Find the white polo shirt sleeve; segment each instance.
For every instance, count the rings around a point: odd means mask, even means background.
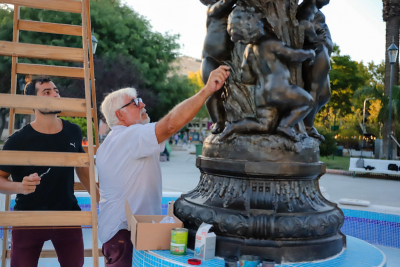
[[[155,127],[156,123],[149,123],[144,125],[138,124],[133,125],[128,127],[128,128],[124,133],[125,145],[129,146],[130,154],[133,158],[137,159],[147,157],[155,154],[156,153],[160,153],[164,151],[165,147],[165,141],[159,144],[156,137],[155,131]]]

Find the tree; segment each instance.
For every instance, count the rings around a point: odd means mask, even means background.
[[[184,76],[174,75],[167,78],[167,82],[162,85],[162,89],[158,94],[158,98],[164,100],[159,102],[156,109],[153,111],[151,115],[158,119],[164,116],[170,110],[175,106],[184,100],[192,96],[196,90],[196,85],[189,81],[189,79]]]
[[[340,51],[339,47],[335,44],[331,60],[331,70],[329,74],[330,78],[331,92],[331,99],[327,106],[332,108],[336,110],[340,110],[340,115],[345,115],[352,111],[351,110],[352,102],[351,104],[352,97],[355,91],[359,88],[366,84],[368,78],[365,74],[365,72],[361,72],[359,65],[357,62],[351,60],[350,56],[346,55],[340,55]]]
[[[372,116],[369,120],[376,120],[382,127],[387,120],[389,112],[389,96],[385,94],[384,87],[378,84],[375,84],[371,86],[367,86],[363,87],[356,91],[354,95],[354,99],[358,99],[359,102],[366,98],[375,98],[376,100],[370,102],[374,104],[372,104],[368,110]],[[400,86],[394,86],[392,92],[392,128],[396,130],[394,130],[396,136],[400,135],[395,126],[395,122],[399,120],[400,116]],[[382,135],[380,132],[378,136],[384,137],[384,128],[382,128]]]
[[[319,133],[325,136],[325,141],[320,143],[320,147],[319,145],[320,151],[320,156],[326,156],[326,157],[335,153],[337,148],[336,144],[336,140],[333,133],[320,129],[318,129]]]
[[[368,97],[374,97],[376,93],[374,94],[367,93],[364,88],[383,88],[384,66],[383,62],[379,64],[372,62],[366,63],[352,61],[349,56],[341,56],[339,48],[335,45],[335,52],[332,58],[332,70],[330,74],[331,78],[332,95],[335,95],[329,104],[318,115],[315,122],[316,126],[326,132],[331,131],[331,127],[335,125],[341,128],[335,132],[338,142],[347,147],[357,147],[359,141],[362,136],[363,108],[363,102]],[[371,119],[367,124],[369,132],[379,137],[379,132],[380,128],[377,119],[380,109],[379,100],[367,101],[367,112],[366,117]],[[352,77],[345,77],[352,74]],[[375,117],[375,123],[372,122]]]
[[[195,86],[195,91],[192,93],[194,94],[200,91],[204,86],[204,84],[201,78],[200,70],[196,72],[193,72],[189,71],[188,76],[189,81]],[[199,125],[199,133],[201,136],[203,129],[203,121],[205,118],[209,118],[209,114],[205,105],[202,106],[202,107],[196,115],[192,122],[200,124]]]
[[[383,19],[386,23],[386,29],[385,64],[385,94],[389,96],[390,88],[390,80],[391,66],[388,57],[387,50],[393,41],[398,48],[399,46],[399,40],[400,18],[400,0],[383,0]],[[389,135],[388,130],[388,117],[384,122],[382,136],[383,134],[383,154],[387,156],[387,147]],[[395,63],[394,68],[394,78],[393,76],[394,85],[398,85],[399,77],[399,65]],[[391,128],[394,131],[394,124],[395,120],[393,118]],[[399,62],[399,54],[397,57],[397,62]]]
[[[193,95],[198,92],[205,86],[201,78],[200,70],[196,72],[193,72],[189,71],[188,76],[189,81],[193,84],[195,85],[195,90],[193,93]],[[196,116],[196,118],[202,119],[210,117],[209,116],[206,106],[204,104]]]
[[[96,99],[98,118],[102,118],[100,110],[100,106],[106,95],[111,92],[126,87],[134,87],[143,98],[147,106],[151,108],[155,107],[157,100],[155,96],[149,93],[142,87],[143,81],[140,73],[136,65],[134,65],[128,58],[119,55],[111,57],[104,56],[100,58],[95,56],[94,60],[96,85]],[[78,98],[85,98],[84,89],[84,80],[71,80],[67,83],[63,83],[62,80],[57,78],[53,80],[58,86],[63,97]]]
[[[95,35],[99,42],[94,67],[96,75],[96,87],[97,103],[102,101],[104,94],[123,87],[132,86],[137,87],[140,95],[144,98],[150,115],[154,119],[160,118],[175,105],[190,95],[185,92],[191,89],[186,77],[167,77],[170,64],[177,56],[179,52],[178,35],[163,34],[152,31],[149,21],[119,0],[112,1],[106,0],[91,0],[91,20]],[[26,43],[74,47],[82,47],[82,38],[75,36],[71,36],[21,31],[20,36],[20,41]],[[72,13],[61,13],[56,11],[42,10],[21,7],[21,18],[28,20],[79,25],[81,24],[81,15]],[[13,17],[13,10],[2,4],[0,11],[0,40],[12,41]],[[6,93],[10,91],[11,71],[11,57],[0,57],[0,93]],[[62,89],[64,96],[75,97],[83,97],[83,83],[75,80],[56,79],[58,86]],[[28,63],[73,66],[80,66],[75,63],[47,61],[30,59],[19,59],[19,62]]]

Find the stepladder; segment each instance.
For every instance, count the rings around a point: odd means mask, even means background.
[[[83,167],[88,168],[90,183],[89,192],[96,192],[95,167],[94,155],[99,145],[93,57],[89,0],[0,0],[0,4],[6,4],[12,6],[14,12],[12,41],[6,41],[0,40],[0,56],[12,57],[11,70],[11,83],[10,94],[0,94],[0,108],[9,108],[9,120],[8,135],[14,134],[15,114],[32,114],[33,110],[52,111],[61,111],[59,115],[67,117],[85,117],[87,121],[87,133],[88,145],[85,153],[40,151],[18,151],[6,150],[0,151],[0,165],[9,166],[45,166],[50,168],[55,167]],[[16,226],[21,229],[54,228],[79,228],[84,226],[92,228],[92,248],[84,251],[85,257],[93,257],[93,266],[99,266],[99,255],[97,227],[97,205],[96,194],[92,193],[90,202],[92,211],[68,211],[48,210],[10,211],[11,198],[9,194],[6,194],[5,211],[0,212],[0,226],[3,230],[2,255],[1,266],[6,266],[7,259],[10,258],[10,250],[8,244],[9,229]],[[85,99],[70,98],[54,98],[17,94],[17,75],[28,75],[77,79],[82,79],[84,83]],[[61,24],[20,19],[21,7],[75,13],[81,15],[82,21],[81,25]],[[28,31],[61,35],[79,36],[82,40],[82,47],[67,47],[26,43],[20,42],[20,31]],[[24,58],[39,60],[46,62],[72,62],[79,63],[81,67],[70,67],[58,65],[22,63],[18,60]],[[57,257],[56,251],[51,250],[47,251],[43,250],[40,257]],[[12,180],[12,175],[8,178]]]

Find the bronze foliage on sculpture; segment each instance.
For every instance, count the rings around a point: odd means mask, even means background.
[[[254,0],[201,0],[202,3],[208,5],[207,14],[207,33],[204,44],[201,72],[203,80],[207,79],[210,72],[222,64],[230,65],[233,72],[238,73],[226,83],[224,90],[213,96],[207,101],[207,108],[213,122],[212,133],[218,134],[221,141],[227,138],[234,133],[243,134],[278,134],[298,142],[309,136],[322,140],[324,139],[313,126],[314,120],[317,113],[330,99],[329,73],[330,67],[329,57],[333,46],[328,26],[326,25],[324,16],[320,9],[329,3],[329,0],[305,0],[298,6],[296,16],[300,29],[304,29],[302,47],[293,48],[287,45],[282,39],[288,39],[284,29],[275,23],[276,18],[265,11],[270,9],[274,3],[265,4],[266,8],[261,10]],[[229,119],[230,108],[226,100],[228,96],[237,94],[236,99],[245,98],[253,98],[247,102],[253,105],[254,115],[239,118]],[[294,84],[291,74],[295,65],[302,70],[302,84]],[[237,91],[239,86],[246,86],[251,94],[247,95]],[[238,65],[237,59],[241,60]],[[294,15],[293,11],[290,16]]]

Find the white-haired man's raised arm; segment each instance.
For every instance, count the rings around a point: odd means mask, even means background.
[[[226,80],[230,74],[230,67],[223,65],[211,72],[207,84],[198,93],[182,102],[175,107],[163,118],[156,124],[155,129],[157,140],[160,143],[164,141],[177,132],[185,125],[191,121],[199,111],[206,100],[210,96],[216,91],[222,88]]]

